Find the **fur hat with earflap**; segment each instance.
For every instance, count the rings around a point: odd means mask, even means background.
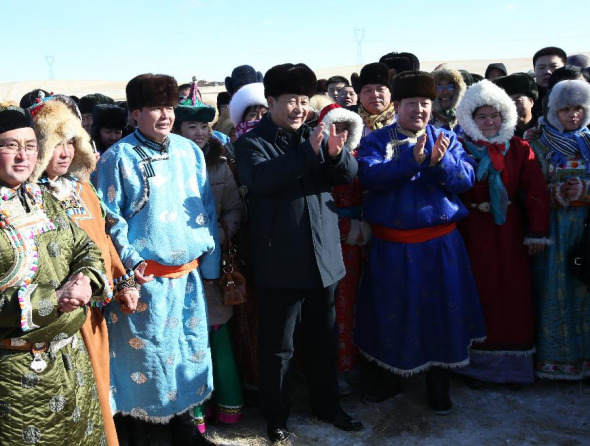
[[[361,118],[358,114],[344,108],[337,104],[332,103],[322,109],[319,116],[318,123],[324,122],[325,126],[325,131],[329,132],[330,124],[343,123],[341,122],[348,123],[348,136],[344,148],[350,152],[351,152],[358,147],[362,135],[363,123]]]
[[[87,181],[96,164],[96,159],[91,145],[89,136],[82,126],[79,118],[74,115],[67,105],[57,100],[48,100],[34,116],[34,130],[38,139],[39,151],[36,166],[30,178],[31,182],[37,181],[46,169],[58,144],[73,139],[75,150],[72,162],[69,168],[68,172],[82,182]]]
[[[516,107],[513,101],[504,90],[489,80],[485,79],[469,87],[458,106],[456,114],[459,124],[467,136],[473,140],[488,141],[492,143],[501,142],[505,142],[511,139],[514,134],[514,130],[517,120],[517,112]],[[473,115],[476,110],[483,106],[491,106],[499,112],[502,118],[502,124],[499,133],[495,136],[490,138],[486,138],[478,127],[474,119]]]
[[[549,92],[548,104],[548,109],[545,118],[552,126],[562,132],[564,132],[564,128],[558,117],[558,111],[566,107],[573,106],[582,106],[584,109],[584,117],[579,128],[583,128],[590,124],[590,84],[584,80],[564,80],[556,84]]]
[[[444,111],[440,104],[438,98],[434,100],[432,107],[434,111],[439,112],[456,109],[467,88],[460,72],[446,65],[441,65],[435,69],[432,73],[436,81],[436,85],[438,88],[440,81],[444,80],[449,81],[453,86],[453,96],[451,99],[451,106]]]

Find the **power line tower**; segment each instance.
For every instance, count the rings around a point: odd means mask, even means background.
[[[365,36],[365,32],[364,28],[356,28],[356,26],[354,30],[355,34],[355,38],[357,43],[357,65],[362,65],[362,61],[363,57],[362,47]]]
[[[55,59],[56,58],[52,55],[46,55],[45,58],[48,65],[48,79],[53,80],[54,78],[54,73],[53,66]]]

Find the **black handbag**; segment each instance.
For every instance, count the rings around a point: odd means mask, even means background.
[[[590,288],[590,214],[589,212],[584,223],[584,230],[580,238],[572,247],[569,254],[569,261],[570,269],[575,277],[581,281]]]

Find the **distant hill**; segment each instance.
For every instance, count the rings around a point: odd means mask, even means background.
[[[48,91],[81,97],[87,94],[98,92],[111,97],[116,100],[125,100],[125,88],[127,81],[73,80],[39,80],[37,81],[29,81],[0,83],[0,101],[9,101],[18,102],[25,93],[36,88],[42,88]],[[487,66],[491,63],[500,62],[504,63],[509,73],[532,70],[532,56],[525,58],[494,60],[487,59],[475,60],[425,61],[421,61],[421,69],[425,71],[431,71],[441,63],[446,63],[453,68],[466,70],[483,75]],[[215,105],[217,93],[225,90],[223,81],[215,81],[199,80],[198,84],[205,101]],[[354,72],[359,72],[362,67],[353,65],[319,69],[315,71],[317,78],[327,78],[333,75],[342,75],[348,77]],[[581,53],[590,57],[590,51]]]

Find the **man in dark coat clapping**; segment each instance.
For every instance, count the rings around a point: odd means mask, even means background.
[[[336,285],[345,273],[341,252],[337,216],[331,190],[334,185],[351,183],[357,172],[357,163],[353,156],[342,148],[347,137],[346,131],[337,135],[333,125],[327,130],[321,123],[313,131],[304,123],[310,108],[308,99],[315,93],[316,76],[305,64],[283,64],[271,68],[263,79],[269,110],[256,127],[236,142],[236,159],[239,176],[248,189],[248,208],[250,217],[254,281],[256,285],[259,309],[260,386],[261,409],[267,421],[267,431],[271,441],[283,441],[290,435],[287,425],[289,410],[290,371],[293,352],[293,334],[297,323],[301,323],[306,369],[312,412],[318,418],[347,431],[361,430],[362,424],[349,416],[341,409],[338,399],[337,376],[337,334],[335,320],[334,293]]]

